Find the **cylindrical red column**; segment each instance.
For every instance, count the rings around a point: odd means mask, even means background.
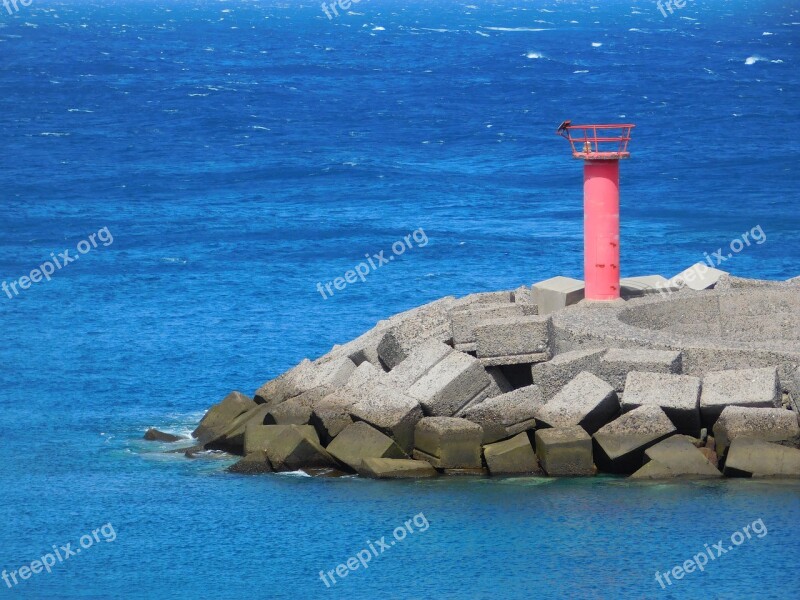
[[[619,160],[585,160],[584,165],[584,252],[585,298],[589,300],[614,300],[620,298],[619,243]]]

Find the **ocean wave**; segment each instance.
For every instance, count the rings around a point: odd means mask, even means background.
[[[488,27],[484,26],[483,28],[489,30],[495,31],[510,32],[532,32],[549,31],[554,30],[551,28],[534,28],[518,27],[514,28],[506,27]]]
[[[591,45],[592,47],[597,48],[602,46],[603,44],[599,42],[592,42]]]
[[[525,54],[525,57],[531,59],[537,59],[544,58],[544,54],[537,52],[529,52]]]
[[[748,65],[752,65],[758,62],[766,61],[767,59],[757,55],[752,55],[754,56],[747,57],[745,61],[744,60],[744,64]]]

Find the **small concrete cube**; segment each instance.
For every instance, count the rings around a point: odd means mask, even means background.
[[[426,460],[436,468],[449,469],[482,469],[481,448],[483,433],[481,426],[464,419],[447,417],[425,417],[418,422],[415,430],[413,459]]]
[[[623,390],[628,373],[632,371],[642,371],[656,373],[682,373],[682,355],[680,351],[653,350],[638,348],[629,348],[623,349],[611,348],[603,356],[597,366],[597,375],[609,383],[619,392]]]
[[[616,417],[619,412],[619,402],[617,394],[609,384],[588,372],[584,371],[580,373],[552,398],[536,409],[534,414],[538,424],[548,427],[567,427],[579,425],[588,433],[592,434]]]
[[[596,469],[593,463],[592,440],[588,433],[579,426],[571,427],[536,430],[535,436],[536,454],[543,469],[550,476],[588,476],[596,474]]]
[[[485,366],[541,362],[552,358],[551,343],[551,321],[549,317],[532,315],[527,316],[488,320],[475,328],[477,356]]]
[[[538,308],[538,315],[546,315],[563,308],[577,303],[583,299],[585,295],[585,287],[583,281],[562,276],[558,276],[537,283],[533,285],[533,291],[534,301]]]
[[[700,402],[701,418],[706,426],[711,427],[726,406],[741,406],[755,408],[776,408],[780,407],[781,396],[777,368],[773,367],[764,368],[724,370],[706,373],[703,379],[703,386]]]
[[[623,413],[645,405],[653,405],[661,407],[680,433],[698,437],[701,427],[699,405],[701,385],[701,380],[694,376],[633,371],[627,375],[622,403]]]
[[[512,438],[484,446],[484,454],[489,471],[493,475],[532,474],[538,474],[542,473],[537,457],[526,433],[521,433]]]

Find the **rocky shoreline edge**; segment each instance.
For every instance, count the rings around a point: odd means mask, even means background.
[[[544,476],[592,476],[600,472],[648,480],[748,477],[800,478],[800,277],[781,282],[743,279],[706,267],[700,277],[686,280],[696,265],[669,280],[656,275],[623,280],[622,300],[608,303],[584,302],[581,281],[559,277],[513,290],[444,298],[381,321],[371,330],[315,360],[305,360],[258,389],[252,397],[235,391],[210,408],[193,433],[194,446],[170,450],[192,456],[201,450],[220,450],[243,457],[229,471],[250,474],[301,470],[318,477],[351,474],[380,479],[435,477],[441,475]],[[178,442],[181,438],[151,429],[144,438],[162,442]]]

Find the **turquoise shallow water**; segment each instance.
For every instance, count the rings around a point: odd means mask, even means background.
[[[248,393],[303,358],[317,356],[399,311],[448,295],[515,287],[557,274],[581,276],[581,170],[552,131],[563,118],[635,121],[634,157],[622,166],[622,274],[675,273],[760,225],[767,240],[744,249],[723,266],[738,275],[781,279],[800,274],[796,108],[800,103],[797,7],[773,1],[694,2],[664,19],[651,2],[531,3],[382,2],[362,0],[356,12],[328,23],[318,5],[288,2],[36,0],[12,16],[0,9],[0,132],[5,145],[0,180],[0,278],[9,283],[106,226],[114,239],[11,299],[0,292],[0,569],[13,570],[110,522],[118,535],[113,543],[98,542],[56,568],[0,592],[8,598],[532,598],[795,598],[800,564],[799,486],[735,480],[710,484],[632,485],[620,480],[456,480],[410,483],[227,475],[227,459],[215,454],[191,461],[139,440],[148,426],[188,432],[208,406],[235,388]],[[315,288],[421,227],[430,240],[325,301]],[[653,577],[760,518],[769,534],[749,541],[663,591]],[[318,577],[420,512],[430,524],[328,590]]]

